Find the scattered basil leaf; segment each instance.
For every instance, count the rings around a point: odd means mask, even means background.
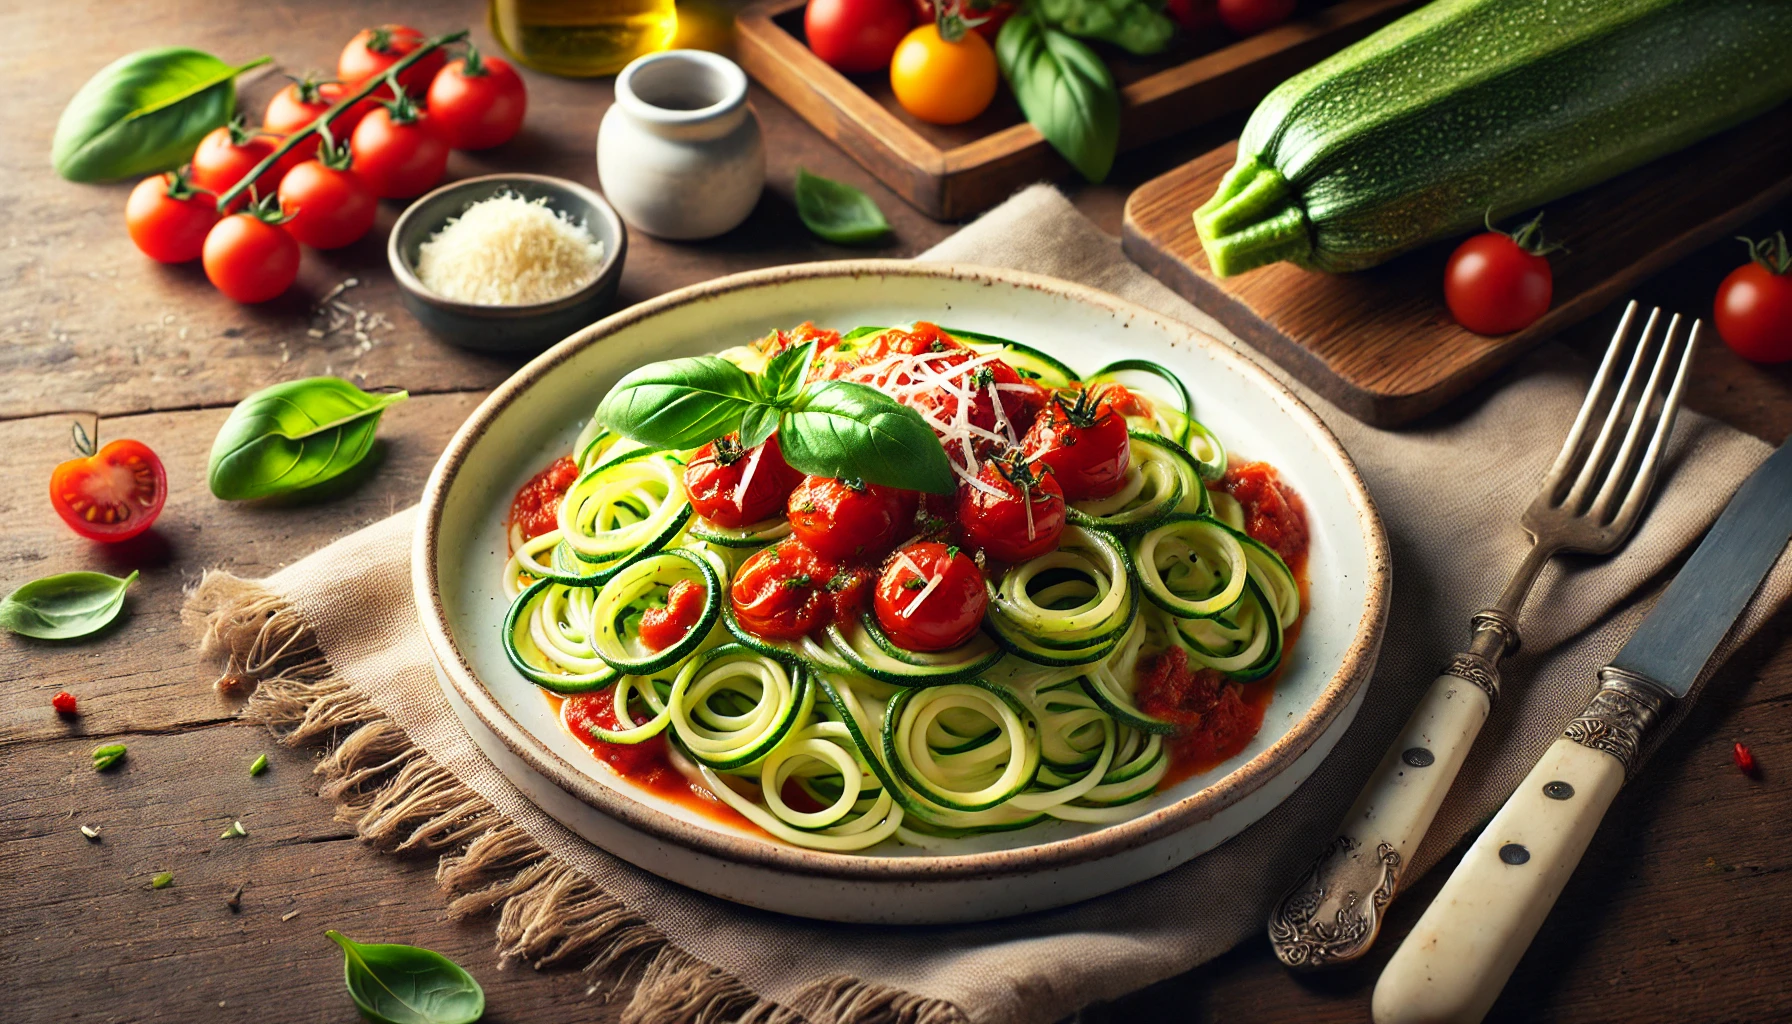
[[[173,47],[138,51],[121,58],[99,71],[74,95],[60,117],[52,144],[51,161],[56,171],[67,180],[83,182],[137,176],[175,168],[189,159],[205,134],[227,123],[235,109],[234,76],[270,60],[267,56],[235,68],[204,51]]]
[[[248,833],[240,821],[233,821],[221,834],[219,838],[223,839],[241,837],[245,837]]]
[[[779,424],[780,447],[787,464],[801,472],[833,478],[856,478],[888,486],[950,495],[954,489],[954,475],[937,435],[917,411],[867,385],[843,381],[823,381],[806,388],[793,408],[785,412]]]
[[[126,591],[139,575],[137,571],[122,579],[98,572],[82,571],[52,575],[24,584],[0,601],[0,626],[18,634],[40,639],[63,640],[83,637],[98,631],[115,619],[121,609]]]
[[[802,345],[789,347],[771,357],[757,378],[758,389],[764,400],[780,407],[788,406],[801,391],[817,350],[817,342],[811,341]]]
[[[254,499],[292,493],[336,477],[362,461],[371,449],[382,411],[408,397],[405,391],[370,394],[336,377],[313,377],[277,384],[247,397],[234,408],[217,436],[210,454],[208,477],[213,494],[224,500]]]
[[[268,760],[265,753],[258,756],[251,765],[248,772],[252,776],[257,776],[265,772],[268,766]]]
[[[1110,172],[1118,145],[1120,110],[1119,92],[1104,62],[1087,46],[1063,32],[1041,23],[1030,11],[1022,10],[1004,22],[995,44],[998,63],[1027,119],[1088,181],[1099,182]]]
[[[345,980],[349,993],[364,1017],[379,1024],[472,1024],[484,1014],[485,998],[481,987],[468,972],[441,954],[423,948],[399,944],[358,944],[331,929],[324,934],[345,951]]]
[[[1096,39],[1111,43],[1136,55],[1157,54],[1167,47],[1175,31],[1175,23],[1149,0],[1031,0],[1030,9],[1045,23],[1077,37]]]
[[[743,413],[759,399],[753,379],[736,365],[716,356],[701,356],[650,363],[626,375],[605,397],[596,411],[596,418],[607,427],[644,444],[671,449],[694,448],[740,428]]]
[[[890,226],[876,203],[864,192],[848,184],[812,174],[799,167],[795,189],[795,202],[800,219],[811,232],[827,241],[845,245],[866,244],[880,240],[890,232]]]
[[[95,771],[103,772],[111,768],[127,754],[127,748],[122,744],[111,744],[96,748],[91,752],[92,766]]]
[[[161,872],[152,877],[151,884],[152,889],[162,889],[167,887],[173,883],[173,876],[171,872]]]

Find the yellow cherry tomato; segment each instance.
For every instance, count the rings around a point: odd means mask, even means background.
[[[899,44],[891,60],[891,86],[900,105],[916,118],[936,124],[956,124],[972,119],[986,109],[995,95],[998,79],[998,65],[991,46],[977,33],[969,30],[958,41],[946,41],[932,22],[914,28]]]

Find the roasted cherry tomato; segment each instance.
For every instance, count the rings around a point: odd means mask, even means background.
[[[1256,34],[1285,21],[1291,16],[1297,5],[1297,0],[1217,0],[1217,17],[1230,29],[1237,34],[1247,36]]]
[[[966,32],[955,40],[947,40],[934,22],[916,27],[902,39],[890,61],[891,88],[903,109],[920,120],[938,124],[957,124],[970,120],[985,110],[994,97],[999,76],[996,57],[988,42],[975,32]]]
[[[742,566],[731,586],[730,598],[734,614],[741,625],[756,636],[772,639],[797,640],[828,624],[834,607],[834,596],[826,589],[838,570],[835,565],[792,537],[753,554]]]
[[[523,81],[510,64],[500,59],[485,57],[469,43],[465,58],[449,62],[434,78],[427,93],[427,108],[453,148],[467,150],[485,149],[503,144],[515,136],[523,121],[526,109],[526,91]]]
[[[977,476],[976,487],[966,480],[959,484],[957,516],[964,540],[998,561],[1017,563],[1055,551],[1066,521],[1065,500],[1053,473],[1036,469],[1020,457],[985,460]]]
[[[289,135],[306,128],[344,97],[350,90],[335,82],[320,82],[309,76],[289,84],[273,97],[264,115],[263,130],[280,135]],[[350,138],[356,125],[378,105],[376,100],[365,98],[346,109],[330,122],[328,127],[334,140],[345,141]],[[315,155],[321,136],[314,136],[299,144],[294,151],[302,161]]]
[[[252,210],[232,214],[219,221],[207,235],[202,252],[205,275],[222,292],[237,302],[250,303],[265,301],[281,294],[296,280],[301,258],[299,243],[281,226],[282,218],[275,205],[278,198],[272,196]]]
[[[163,464],[151,449],[136,440],[115,440],[94,452],[84,432],[76,430],[77,447],[85,454],[57,465],[52,474],[49,487],[52,506],[73,530],[85,538],[108,543],[123,541],[141,534],[153,524],[166,501],[167,483]]]
[[[982,431],[996,432],[1005,418],[1017,441],[1035,415],[1043,396],[1038,387],[1024,383],[1012,366],[997,357],[982,358],[932,323],[919,322],[910,329],[886,331],[867,346],[861,357],[864,366],[874,366],[894,355],[932,355],[924,361],[927,374],[947,376],[957,392],[970,392],[968,421]],[[917,409],[938,430],[945,431],[956,419],[961,398],[953,391],[938,387],[908,396],[906,402]],[[999,397],[1002,416],[995,414]],[[966,367],[953,374],[953,367]]]
[[[804,13],[804,34],[811,50],[826,63],[841,71],[851,73],[874,72],[889,66],[893,53],[915,22],[909,0],[809,0]]]
[[[669,588],[664,606],[652,606],[642,612],[639,628],[640,641],[650,650],[657,651],[668,649],[684,639],[686,635],[700,620],[707,597],[705,585],[693,580],[683,579],[677,581]]]
[[[743,450],[735,433],[699,448],[684,470],[683,480],[688,497],[698,514],[718,526],[736,528],[763,521],[781,512],[792,489],[803,478],[785,463],[775,435],[757,449]]]
[[[1032,464],[1049,468],[1066,501],[1078,501],[1109,496],[1121,487],[1130,461],[1130,442],[1126,421],[1106,398],[1084,389],[1072,401],[1061,396],[1053,400],[1038,416],[1021,444]]]
[[[1445,270],[1444,296],[1454,319],[1467,330],[1487,336],[1507,334],[1530,326],[1548,310],[1552,294],[1552,275],[1538,229],[1541,214],[1511,236],[1492,230],[1465,240],[1450,257]]]
[[[915,492],[858,482],[809,475],[789,494],[786,507],[794,535],[823,556],[838,560],[877,560],[912,531],[918,497]]]
[[[845,623],[854,621],[869,608],[871,592],[876,580],[876,574],[868,568],[853,566],[838,569],[827,583],[826,588],[832,599],[833,604],[832,617],[834,622]]]
[[[215,129],[202,139],[192,158],[190,179],[193,185],[220,195],[235,185],[263,160],[277,150],[281,141],[278,137],[249,129],[239,117],[227,125]],[[294,150],[283,157],[257,178],[251,187],[257,199],[273,194],[287,170],[304,158]],[[250,190],[245,190],[229,204],[232,211],[239,210],[250,202]]]
[[[133,190],[126,206],[127,227],[132,241],[143,253],[160,262],[180,264],[200,257],[207,234],[218,219],[214,196],[195,190],[183,169],[143,179]]]
[[[1751,261],[1731,272],[1720,285],[1716,295],[1714,319],[1719,334],[1730,348],[1743,358],[1762,363],[1778,363],[1792,360],[1792,253],[1782,231],[1772,238],[1757,242],[1743,239],[1749,246]]]
[[[411,198],[430,190],[440,181],[446,169],[450,148],[431,116],[405,96],[369,113],[354,130],[351,143],[355,171],[374,193],[380,198]]]
[[[352,161],[347,147],[338,145],[319,150],[316,158],[302,162],[286,174],[278,190],[280,205],[287,217],[283,227],[299,242],[320,249],[333,249],[349,245],[363,237],[374,226],[378,211],[378,198],[351,166]]]
[[[384,72],[400,60],[421,47],[425,37],[416,29],[401,25],[385,25],[375,28],[362,29],[347,45],[339,57],[337,76],[350,90]],[[399,75],[399,83],[412,98],[422,98],[436,74],[444,66],[445,56],[439,48],[412,65]],[[391,98],[390,90],[383,86],[374,95]]]
[[[901,548],[887,561],[878,581],[873,602],[877,622],[893,642],[906,649],[920,651],[947,650],[966,642],[978,630],[988,603],[983,575],[974,561],[959,548],[933,541],[923,541]]]

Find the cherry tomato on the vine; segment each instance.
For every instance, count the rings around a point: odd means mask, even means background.
[[[639,633],[642,644],[652,651],[661,651],[676,645],[700,620],[707,597],[705,585],[689,579],[677,580],[669,589],[664,606],[652,606],[642,612]]]
[[[754,635],[770,639],[797,640],[828,624],[836,601],[827,586],[839,570],[836,565],[792,537],[753,554],[742,566],[731,586],[730,599],[737,621]]]
[[[465,150],[476,150],[499,146],[514,137],[522,124],[526,110],[526,91],[523,81],[510,64],[500,59],[485,56],[469,44],[465,57],[449,63],[436,75],[428,89],[427,108],[452,147]]]
[[[1083,390],[1071,402],[1062,397],[1053,399],[1035,420],[1021,444],[1033,464],[1049,468],[1067,501],[1078,501],[1109,496],[1121,488],[1130,460],[1130,441],[1126,421],[1105,395]]]
[[[250,128],[239,118],[212,131],[201,140],[192,158],[191,181],[193,185],[220,195],[235,185],[278,147],[282,139]],[[256,179],[251,187],[257,199],[274,193],[285,173],[304,158],[295,149],[284,156]],[[231,211],[240,210],[252,200],[247,189],[230,202]]]
[[[878,624],[894,643],[908,650],[935,651],[950,649],[967,641],[978,629],[987,606],[987,594],[981,570],[963,550],[935,541],[922,541],[901,549],[887,561],[877,584],[873,604]]]
[[[1494,230],[1468,238],[1451,254],[1445,269],[1444,291],[1446,302],[1456,322],[1473,333],[1490,336],[1510,333],[1527,327],[1548,311],[1552,295],[1553,277],[1538,230],[1541,214],[1511,236]]]
[[[332,249],[349,245],[363,237],[376,221],[378,209],[377,198],[351,167],[351,158],[345,145],[318,151],[319,155],[296,166],[285,176],[278,190],[280,206],[287,217],[283,226],[298,242],[320,249]]]
[[[810,0],[804,12],[804,34],[811,50],[826,63],[843,72],[856,73],[878,71],[888,66],[897,47],[914,23],[914,12],[908,0]]]
[[[957,6],[957,12],[967,23],[976,22],[970,27],[993,46],[1003,23],[1016,11],[1017,5],[1007,0],[965,0]],[[915,20],[917,24],[936,21],[938,16],[933,0],[914,0]]]
[[[687,495],[698,515],[721,527],[738,528],[770,518],[784,509],[787,496],[803,477],[785,463],[775,434],[758,449],[741,449],[738,435],[731,434],[699,448],[683,472],[683,481]]]
[[[793,533],[821,555],[835,559],[876,560],[912,532],[918,499],[916,492],[863,483],[808,475],[790,494],[786,505]]]
[[[1792,360],[1792,256],[1783,231],[1771,238],[1758,241],[1743,240],[1749,247],[1751,261],[1731,272],[1717,289],[1713,318],[1719,334],[1730,348],[1743,358],[1762,363],[1778,363]]]
[[[282,226],[283,217],[278,213],[277,196],[269,198],[251,210],[232,214],[219,221],[207,236],[203,251],[203,265],[208,279],[222,292],[237,302],[250,303],[265,301],[283,293],[296,280],[301,256],[298,242]]]
[[[263,130],[281,135],[289,135],[306,128],[352,90],[336,82],[320,82],[309,76],[289,84],[273,97],[264,115]],[[377,101],[366,97],[339,113],[328,125],[332,138],[346,143],[359,122],[377,106]],[[322,137],[318,135],[301,142],[293,151],[302,160],[314,156]]]
[[[890,60],[891,87],[903,109],[920,120],[943,125],[963,123],[983,112],[994,98],[999,77],[996,57],[988,42],[975,32],[966,32],[956,40],[945,39],[936,23],[917,26],[902,39]]]
[[[207,233],[218,220],[214,195],[192,188],[185,168],[144,179],[133,189],[126,206],[127,227],[134,244],[146,255],[163,263],[181,263],[200,258]]]
[[[360,122],[352,137],[351,147],[355,171],[374,193],[381,198],[411,198],[426,192],[437,184],[445,172],[450,147],[431,116],[405,96],[377,108]]]
[[[963,480],[958,487],[957,519],[966,542],[999,561],[1017,563],[1054,551],[1067,521],[1064,496],[1052,473],[1029,466],[1023,457],[985,460],[976,478],[980,487]]]
[[[1217,17],[1230,29],[1237,34],[1247,36],[1256,34],[1285,21],[1291,16],[1297,5],[1297,0],[1217,0]]]
[[[134,440],[115,440],[94,451],[84,432],[76,430],[77,446],[84,456],[60,463],[53,471],[49,487],[51,503],[63,520],[82,537],[107,543],[123,541],[141,534],[153,524],[167,499],[167,479],[161,460],[146,445]]]
[[[426,38],[418,30],[404,25],[383,25],[361,30],[344,48],[338,60],[337,77],[351,89],[384,72],[399,61],[421,47]],[[398,76],[399,84],[413,99],[422,97],[447,58],[439,47],[409,67]],[[373,94],[391,99],[390,89],[383,86]]]

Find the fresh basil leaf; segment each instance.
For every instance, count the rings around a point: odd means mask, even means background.
[[[760,400],[753,379],[736,365],[717,356],[708,355],[657,362],[643,366],[625,376],[600,403],[595,415],[603,425],[638,442],[668,449],[692,449],[740,428],[743,414]]]
[[[1099,183],[1111,169],[1118,145],[1120,110],[1119,92],[1104,62],[1084,44],[1061,31],[1042,24],[1031,12],[1023,10],[1004,22],[995,44],[998,62],[1029,122],[1088,180]]]
[[[406,392],[369,393],[335,377],[313,377],[281,383],[258,392],[238,403],[222,426],[210,454],[208,477],[212,493],[223,500],[253,499],[291,493],[336,477],[362,461],[371,449],[379,418],[385,409],[407,397]]]
[[[789,405],[801,390],[817,349],[817,342],[811,341],[802,345],[789,347],[771,357],[757,378],[759,391],[764,400],[780,407]]]
[[[126,591],[139,575],[137,571],[122,579],[98,572],[82,571],[52,575],[25,584],[0,601],[0,626],[17,634],[40,639],[62,640],[79,638],[97,632],[115,619],[122,607]]]
[[[848,184],[812,174],[799,167],[795,189],[795,202],[800,219],[811,232],[828,241],[846,245],[859,245],[877,241],[889,233],[890,226],[876,203],[866,193]]]
[[[52,145],[51,161],[56,171],[67,180],[83,182],[136,176],[171,169],[187,161],[205,134],[227,123],[235,109],[234,78],[243,71],[267,62],[267,57],[234,67],[205,52],[187,48],[162,48],[133,52],[98,71],[73,97],[61,115]]]
[[[378,1024],[472,1024],[484,1014],[485,1000],[482,988],[469,973],[449,959],[433,951],[403,944],[359,944],[332,930],[324,933],[345,951],[345,983],[354,1002],[365,1018]]]
[[[794,407],[784,413],[779,424],[780,448],[787,464],[807,474],[836,478],[857,478],[887,486],[944,494],[954,491],[954,477],[938,437],[917,411],[864,384],[843,381],[822,381],[805,389]]]
[[[1031,10],[1045,23],[1075,36],[1106,41],[1137,55],[1158,54],[1167,47],[1175,31],[1175,23],[1149,0],[1032,0]]]
[[[768,439],[777,431],[783,410],[778,406],[766,404],[757,404],[749,407],[743,415],[740,431],[740,443],[743,448],[750,449],[764,443]]]

